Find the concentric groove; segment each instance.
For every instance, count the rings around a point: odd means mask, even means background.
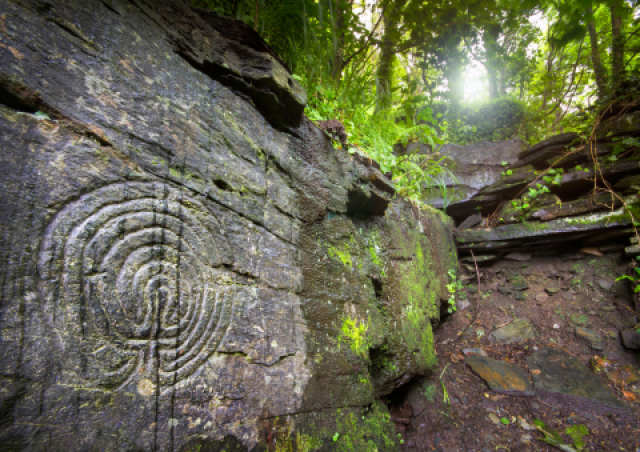
[[[122,387],[143,375],[152,375],[161,390],[193,376],[216,350],[229,324],[233,301],[233,286],[218,284],[222,256],[219,223],[200,202],[187,196],[184,192],[159,183],[123,183],[106,186],[83,196],[62,208],[47,228],[42,243],[39,265],[44,297],[64,342],[80,345],[89,363],[84,376],[108,387]]]

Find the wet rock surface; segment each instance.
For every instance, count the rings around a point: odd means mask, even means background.
[[[334,149],[329,138],[302,115],[305,95],[279,60],[247,25],[192,9],[182,1],[1,2],[2,47],[0,51],[0,256],[0,449],[14,451],[121,451],[272,450],[288,441],[312,442],[330,451],[335,433],[355,444],[366,444],[375,429],[381,452],[399,445],[386,406],[378,400],[436,365],[431,326],[438,323],[455,254],[450,219],[436,211],[418,209],[394,196],[394,188],[374,164]]]

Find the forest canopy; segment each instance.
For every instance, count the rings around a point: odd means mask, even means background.
[[[615,106],[638,100],[640,88],[640,9],[637,0],[441,0],[436,2],[404,0],[192,0],[192,5],[239,19],[255,29],[283,59],[310,97],[306,113],[311,120],[339,120],[345,125],[351,152],[359,151],[378,161],[385,171],[391,171],[402,193],[418,197],[422,179],[439,180],[445,170],[439,165],[438,144],[445,142],[463,144],[481,140],[502,140],[517,136],[530,144],[557,133],[582,130]],[[420,142],[432,151],[432,155],[399,153],[397,143]]]

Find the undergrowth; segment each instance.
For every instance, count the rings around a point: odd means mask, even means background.
[[[424,187],[434,186],[446,191],[446,180],[454,178],[450,171],[442,165],[444,158],[436,152],[436,147],[444,142],[438,135],[437,125],[439,121],[433,116],[431,108],[418,109],[427,101],[425,96],[415,95],[415,87],[409,81],[403,90],[401,102],[385,109],[377,108],[375,98],[362,84],[368,77],[364,76],[347,78],[336,88],[333,83],[320,83],[297,76],[293,76],[304,85],[309,94],[309,102],[306,108],[306,114],[312,121],[339,120],[343,124],[347,133],[350,153],[361,153],[375,161],[379,164],[383,173],[391,173],[397,192],[416,202],[421,202]],[[410,144],[421,144],[427,146],[415,146],[415,151],[399,152],[399,145],[405,149]],[[359,87],[363,90],[358,93],[355,89]]]

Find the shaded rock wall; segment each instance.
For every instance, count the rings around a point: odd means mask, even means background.
[[[397,443],[385,406],[375,401],[435,364],[430,324],[438,322],[441,302],[447,298],[448,271],[456,261],[449,218],[435,211],[420,211],[394,195],[394,189],[379,170],[332,148],[330,140],[302,115],[306,96],[265,43],[244,25],[191,9],[179,0],[0,1],[0,165],[0,451],[122,451],[275,450],[277,445],[303,450],[334,450],[336,431],[357,450],[393,450]]]

